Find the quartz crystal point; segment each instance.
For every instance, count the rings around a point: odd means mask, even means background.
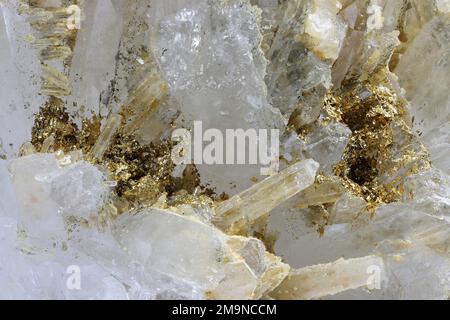
[[[282,129],[285,121],[281,114],[269,104],[266,93],[267,89],[264,81],[266,62],[260,49],[261,35],[258,26],[259,12],[246,1],[240,0],[227,1],[154,1],[150,17],[154,32],[154,52],[161,68],[162,75],[169,84],[171,94],[178,100],[180,110],[189,121],[201,121],[203,131],[210,129],[219,130],[225,138],[226,129],[258,130],[263,129]],[[261,165],[201,165],[197,165],[203,183],[213,186],[217,193],[235,194],[251,186],[251,178],[260,176]]]
[[[243,220],[247,223],[251,223],[271,210],[286,200],[297,194],[314,183],[319,164],[312,160],[304,160],[284,170],[278,174],[268,178],[239,194],[220,204],[216,207],[214,220],[216,224],[226,230],[239,220]]]
[[[113,114],[109,116],[104,128],[91,151],[91,156],[98,160],[102,159],[104,154],[109,147],[122,121],[122,117],[117,114]]]
[[[450,80],[448,76],[450,69],[449,45],[450,41],[450,14],[442,14],[434,18],[424,26],[411,45],[401,59],[395,71],[399,78],[399,82],[406,91],[406,97],[411,103],[411,113],[414,118],[414,129],[419,132],[428,148],[435,166],[449,174],[450,138],[448,129],[450,125],[450,99],[446,91],[450,84]]]
[[[33,114],[37,112],[45,99],[39,94],[40,88],[41,67],[39,61],[37,61],[35,52],[30,43],[25,40],[29,32],[31,32],[29,24],[24,17],[17,15],[18,3],[14,1],[0,1],[0,75],[0,95],[3,99],[0,99],[0,157],[11,156],[17,153],[21,145],[30,138],[33,124]],[[22,85],[27,82],[29,85]]]
[[[278,25],[274,26],[277,30],[266,56],[269,61],[268,72],[266,79],[270,98],[273,105],[281,110],[288,117],[297,109],[297,121],[299,126],[312,123],[319,115],[322,103],[326,93],[331,86],[331,66],[338,56],[346,30],[346,25],[337,14],[339,10],[339,1],[307,0],[285,1],[276,14]]]
[[[289,275],[281,284],[270,296],[277,299],[293,300],[304,299],[316,299],[335,294],[351,289],[361,288],[359,287],[375,288],[377,279],[371,275],[376,269],[379,279],[380,282],[384,272],[384,264],[382,258],[375,256],[368,256],[366,257],[346,260],[342,259],[332,263],[307,267],[291,271]]]
[[[108,112],[105,101],[111,90],[109,87],[115,76],[116,60],[123,28],[124,20],[120,3],[125,1],[118,2],[110,0],[93,0],[89,1],[84,1],[79,4],[84,17],[81,23],[81,29],[77,31],[76,39],[70,71],[69,78],[73,88],[72,93],[67,99],[69,112],[74,113],[79,112],[80,107],[84,107],[87,115],[91,111],[97,114],[104,114]]]
[[[116,222],[114,234],[116,239],[132,259],[143,265],[147,272],[159,272],[167,275],[175,279],[181,279],[199,288],[208,297],[218,299],[247,299],[258,298],[278,285],[287,274],[289,268],[278,259],[265,252],[264,246],[259,240],[239,237],[229,237],[213,227],[200,221],[195,218],[182,216],[171,212],[155,209],[147,209],[135,214],[125,214]]]

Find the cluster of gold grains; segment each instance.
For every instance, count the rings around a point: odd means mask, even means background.
[[[184,199],[193,202],[192,194],[198,194],[193,198],[206,197],[206,189],[199,189],[200,182],[196,168],[191,165],[187,166],[182,177],[173,177],[172,173],[175,166],[171,159],[172,141],[167,140],[156,143],[142,144],[136,140],[132,134],[124,134],[122,125],[114,137],[111,144],[101,159],[94,159],[88,155],[101,133],[101,120],[100,116],[94,116],[90,119],[83,119],[80,129],[67,112],[63,102],[57,98],[50,98],[48,102],[44,105],[36,115],[32,133],[31,143],[37,151],[56,152],[61,151],[65,153],[81,150],[86,160],[102,166],[110,171],[111,177],[116,183],[114,190],[114,198],[120,213],[135,208],[141,205],[151,205],[164,193],[175,196],[179,193],[184,196],[175,197],[172,201],[179,204]],[[45,146],[51,139],[51,146]]]
[[[380,85],[376,85],[366,82],[355,86],[352,90],[337,96],[328,97],[325,104],[325,110],[330,117],[347,125],[351,129],[352,134],[341,161],[335,168],[335,174],[342,178],[344,187],[352,193],[365,199],[368,204],[368,208],[372,211],[382,204],[399,201],[403,193],[404,178],[427,168],[431,165],[430,157],[426,149],[415,136],[410,127],[404,122],[407,117],[407,111],[404,103],[392,90]],[[401,149],[397,147],[396,139],[402,139],[407,142]]]
[[[82,150],[86,155],[95,143],[100,133],[101,127],[101,118],[98,116],[93,116],[92,119],[82,119],[82,129],[80,130],[75,122],[71,118],[67,112],[63,101],[54,97],[50,97],[48,102],[44,104],[36,115],[34,125],[32,129],[32,137],[31,141],[36,150],[42,151],[46,141],[52,138],[52,148],[54,152],[60,150],[66,153],[77,150]]]
[[[50,97],[36,115],[32,133],[31,145],[26,147],[39,152],[60,152],[64,154],[75,152],[83,155],[84,160],[89,161],[106,169],[115,185],[112,198],[116,211],[120,213],[156,203],[161,196],[169,195],[167,206],[176,206],[183,202],[197,206],[201,206],[213,201],[214,193],[211,189],[200,187],[200,181],[196,167],[192,164],[186,167],[181,177],[171,176],[175,166],[171,159],[173,142],[169,140],[145,143],[136,136],[133,129],[137,121],[145,121],[159,107],[167,91],[165,85],[155,72],[155,67],[150,58],[144,56],[147,63],[134,73],[135,83],[131,86],[130,99],[121,111],[122,116],[120,125],[101,157],[92,156],[92,152],[102,133],[102,124],[107,120],[97,115],[88,118],[82,117],[80,127],[69,114],[64,104],[63,97],[70,94],[70,85],[65,71],[59,71],[48,65],[48,61],[62,61],[65,69],[70,65],[78,29],[67,29],[68,7],[79,4],[77,0],[63,0],[60,7],[47,7],[43,1],[35,0],[20,0],[19,13],[28,19],[33,31],[28,40],[38,50],[43,70],[43,84],[41,92]]]

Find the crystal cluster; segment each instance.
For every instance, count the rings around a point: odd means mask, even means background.
[[[1,0],[0,11],[0,299],[449,299],[450,290],[450,95],[450,0]],[[215,162],[175,161],[187,152],[181,141],[172,138],[176,130],[194,134],[192,150],[214,150]],[[231,147],[232,155],[248,161],[234,163],[216,147],[230,129],[245,136]],[[250,161],[262,146],[278,150],[265,164]],[[268,142],[252,132],[277,132],[279,139]],[[199,141],[195,136],[199,122],[204,133]],[[249,155],[239,154],[242,143]]]

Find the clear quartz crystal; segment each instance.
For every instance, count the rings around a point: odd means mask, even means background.
[[[345,149],[349,141],[351,134],[350,128],[340,123],[332,123],[327,125],[318,125],[312,133],[307,138],[307,142],[304,148],[304,152],[307,158],[314,159],[320,163],[320,171],[321,171],[327,174],[332,174],[333,168],[340,160]]]
[[[87,218],[91,215],[97,215],[98,210],[101,208],[108,195],[109,191],[104,174],[91,164],[82,161],[63,166],[53,154],[35,154],[29,156],[20,158],[12,162],[11,167],[11,171],[16,192],[20,195],[20,201],[23,206],[23,214],[27,215],[31,214],[36,216],[36,220],[42,220],[43,224],[47,223],[45,216],[48,214],[56,215],[54,219],[49,218],[49,221],[58,220],[59,213]],[[35,229],[32,223],[30,228]],[[24,218],[24,220],[29,220],[29,218]]]
[[[285,120],[278,111],[269,104],[264,81],[266,62],[260,49],[261,35],[258,26],[259,12],[249,5],[247,1],[235,0],[232,1],[198,1],[179,2],[155,1],[150,22],[154,29],[154,53],[161,67],[162,74],[167,81],[171,91],[178,101],[180,109],[189,121],[201,121],[203,132],[209,129],[219,130],[225,138],[227,129],[257,129],[282,129]],[[200,165],[198,167],[202,181],[215,187],[217,193],[234,194],[250,186],[252,177],[260,177],[260,165]],[[235,37],[236,32],[241,36]]]
[[[289,117],[296,108],[299,112],[298,121],[301,125],[312,123],[319,115],[324,95],[331,86],[331,66],[338,56],[346,30],[346,25],[336,14],[339,9],[339,1],[322,1],[318,0],[298,1],[287,1],[278,8],[276,15],[277,21],[273,27],[278,29],[266,54],[269,64],[266,80],[272,104]]]
[[[449,172],[448,162],[449,150],[449,137],[448,128],[450,124],[450,100],[445,90],[450,84],[448,74],[450,66],[450,56],[448,51],[450,35],[450,16],[444,14],[434,18],[424,26],[411,45],[401,59],[395,71],[399,78],[400,83],[406,91],[406,96],[411,102],[411,113],[414,117],[414,129],[420,133],[430,152],[435,164],[438,168]],[[414,63],[414,68],[410,67]]]
[[[105,101],[101,98],[108,95],[110,89],[109,87],[114,77],[117,53],[124,24],[120,2],[110,0],[104,1],[95,0],[91,1],[83,1],[80,7],[83,13],[84,18],[81,22],[81,28],[77,33],[76,43],[73,51],[73,55],[69,78],[72,84],[72,94],[67,98],[69,111],[74,113],[79,111],[80,107],[84,106],[87,115],[91,111],[105,113]]]
[[[20,147],[31,135],[31,129],[33,122],[33,114],[37,112],[44,101],[43,97],[39,95],[40,87],[39,79],[41,75],[40,64],[30,43],[25,40],[28,33],[31,32],[30,27],[25,18],[17,15],[18,3],[14,1],[1,1],[0,6],[0,53],[1,57],[0,70],[0,93],[2,97],[0,104],[0,155],[13,155],[17,153]]]

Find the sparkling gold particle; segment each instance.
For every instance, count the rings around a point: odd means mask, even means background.
[[[392,91],[382,86],[375,86],[368,82],[356,86],[353,90],[332,99],[328,98],[325,104],[325,110],[331,119],[342,122],[352,130],[352,135],[341,161],[334,169],[334,173],[341,178],[345,188],[351,192],[367,201],[369,211],[373,212],[380,204],[398,201],[403,195],[403,177],[429,167],[430,163],[429,155],[424,146],[416,140],[411,130],[405,123],[404,119],[406,112],[404,104]],[[405,146],[396,149],[396,140],[399,136],[404,137],[406,141]],[[402,169],[404,173],[399,174]]]

